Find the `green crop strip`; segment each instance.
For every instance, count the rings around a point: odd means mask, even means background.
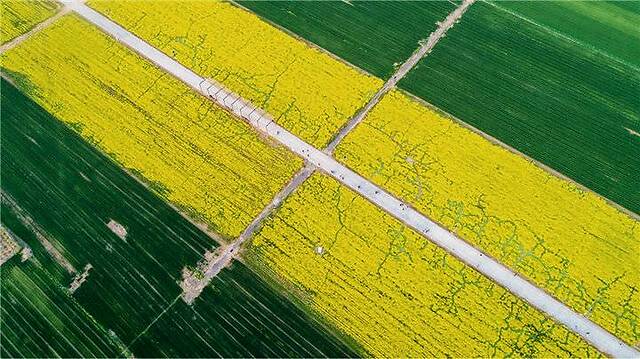
[[[640,137],[633,134],[640,131],[637,94],[640,90],[640,74],[636,68],[550,31],[548,27],[539,26],[518,17],[509,12],[485,3],[477,3],[436,47],[399,85],[464,121],[558,171],[587,187],[636,213],[640,213],[640,177],[636,173],[640,165]]]
[[[66,289],[73,277],[53,260],[16,216],[13,209],[3,201],[2,222],[33,249],[34,257],[21,264],[19,254],[3,265],[3,299],[11,299],[11,306],[3,306],[3,337],[11,346],[3,346],[2,356],[112,356],[132,354],[136,356],[278,356],[354,356],[353,351],[240,263],[224,271],[191,307],[178,298],[181,292],[178,282],[184,265],[196,263],[205,251],[213,246],[212,240],[151,192],[60,122],[2,79],[2,191],[45,232],[47,238],[79,272],[89,262],[93,267],[85,283],[71,296]],[[26,300],[42,293],[58,306],[50,310],[43,305],[29,307]],[[106,226],[113,219],[127,229],[122,239]],[[65,313],[73,313],[72,321],[77,327],[69,328],[69,322],[53,319]],[[77,328],[88,333],[89,337],[78,337]],[[55,346],[46,346],[47,338],[56,341]],[[69,338],[57,340],[59,334]]]
[[[451,2],[398,2],[388,1],[370,2],[355,1],[350,3],[337,1],[331,2],[303,1],[286,2],[280,1],[239,1],[240,4],[264,18],[333,53],[351,63],[385,80],[394,72],[394,66],[403,62],[418,48],[420,40],[425,39],[437,28],[436,22],[444,19],[456,6]]]

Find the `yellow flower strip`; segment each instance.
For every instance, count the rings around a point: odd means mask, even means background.
[[[337,149],[336,158],[411,204],[422,212],[540,286],[578,312],[583,314],[632,345],[639,342],[640,286],[640,223],[608,204],[601,198],[547,172],[521,156],[510,152],[399,92],[392,92],[386,96]]]
[[[324,147],[338,130],[359,108],[363,106],[382,84],[382,80],[366,75],[268,24],[252,14],[227,3],[212,1],[189,1],[188,6],[179,1],[90,1],[89,5],[202,76],[212,78],[259,106],[275,117],[276,122],[316,147]]]
[[[58,118],[77,129],[79,133],[126,168],[140,175],[160,194],[195,217],[211,225],[213,230],[228,238],[236,238],[302,165],[301,161],[284,149],[267,143],[249,126],[228,114],[175,79],[169,76],[74,15],[68,15],[6,54],[2,58],[5,69],[36,101]]]
[[[58,6],[56,2],[52,1],[37,1],[15,0],[2,0],[0,3],[0,43],[3,44],[29,31],[36,25],[54,14]]]
[[[249,262],[260,270],[282,280],[328,322],[354,338],[373,356],[416,357],[442,357],[446,355],[459,357],[528,356],[554,357],[599,355],[588,344],[566,329],[402,224],[330,177],[316,173],[287,199],[280,209],[266,221],[254,240],[248,254]]]

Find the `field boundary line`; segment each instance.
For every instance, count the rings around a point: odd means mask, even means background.
[[[407,94],[421,103],[451,119],[478,134],[505,148],[513,153],[524,157],[528,160],[535,162],[536,165],[556,176],[571,183],[586,192],[592,193],[625,214],[637,220],[640,220],[640,215],[626,208],[607,197],[587,187],[581,183],[556,170],[536,159],[510,146],[466,122],[455,117],[425,100],[405,90],[402,90]],[[265,17],[261,16],[255,12],[239,3],[232,0],[229,2],[239,8],[258,17],[263,21],[283,32],[315,49],[317,49],[337,60],[369,76],[378,77],[331,52],[278,24]],[[545,26],[546,30],[553,32],[556,36],[564,37],[568,40],[580,45],[589,46],[579,41],[558,32]],[[514,13],[513,15],[538,26],[544,27],[544,25],[539,24],[521,15]],[[613,60],[635,68],[635,67],[614,57]],[[491,3],[486,0],[479,0],[485,3],[497,7],[498,5]],[[509,11],[501,7],[500,10]],[[612,56],[605,53],[604,56]],[[599,50],[592,48],[595,52]],[[452,0],[447,0],[452,4]],[[332,152],[327,150],[327,154]]]
[[[575,186],[582,191],[591,193],[605,201],[605,203],[613,207],[622,213],[637,221],[640,221],[640,214],[637,214],[608,198],[600,194],[553,168],[513,147],[503,142],[499,139],[488,134],[447,112],[441,109],[421,98],[403,89],[398,90],[415,102],[430,109],[460,126],[480,136],[495,145],[499,146],[513,154],[519,156],[532,163],[544,171]]]
[[[169,73],[231,113],[245,121],[261,133],[281,144],[325,173],[361,195],[372,203],[423,235],[427,239],[447,251],[460,260],[549,316],[586,340],[603,353],[617,357],[640,357],[640,352],[595,323],[578,313],[526,279],[447,230],[442,226],[422,214],[320,150],[307,143],[279,125],[266,113],[238,95],[233,93],[214,81],[202,77],[96,11],[83,4],[73,4],[73,10],[82,17],[163,70]]]
[[[33,27],[32,29],[23,34],[18,36],[15,38],[4,44],[0,45],[0,55],[23,42],[42,30],[48,27],[55,22],[60,18],[65,15],[72,11],[68,4],[55,2],[60,5],[55,14],[47,18]]]
[[[274,22],[269,19],[262,16],[234,0],[228,0],[230,4],[231,4],[239,9],[255,16],[261,21],[266,23],[280,31],[301,42],[313,49],[314,49],[338,61],[367,76],[379,78],[368,71],[356,65],[332,52],[309,40],[284,27],[279,24]]]
[[[467,10],[476,0],[464,0],[461,4],[448,15],[429,36],[426,40],[420,40],[421,44],[413,53],[387,80],[367,103],[364,107],[359,110],[339,131],[334,137],[325,150],[326,154],[332,154],[341,141],[357,126],[384,96],[387,92],[396,87],[396,84],[414,67],[425,57],[430,53],[439,41],[446,33],[451,28],[459,21]]]

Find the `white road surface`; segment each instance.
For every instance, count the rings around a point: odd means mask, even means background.
[[[298,155],[350,188],[417,231],[423,234],[431,241],[551,317],[582,337],[604,353],[616,357],[640,357],[640,352],[625,343],[598,325],[573,310],[497,261],[456,236],[387,192],[346,167],[322,151],[308,144],[274,122],[272,118],[262,110],[216,83],[200,76],[97,12],[83,4],[70,4],[73,10],[108,34],[193,88],[244,120],[256,129],[282,144]]]

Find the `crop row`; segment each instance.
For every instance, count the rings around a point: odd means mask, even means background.
[[[332,324],[358,341],[371,355],[380,356],[390,353],[399,356],[419,357],[460,356],[584,356],[596,354],[591,347],[566,329],[408,228],[364,199],[327,176],[315,174],[289,197],[275,215],[269,218],[255,238],[248,254],[249,262],[264,272],[284,281],[318,313]]]
[[[454,2],[440,1],[396,2],[392,1],[352,2],[340,1],[330,2],[308,1],[239,1],[240,4],[266,19],[327,50],[382,79],[389,78],[397,66],[402,63],[418,48],[420,40],[426,39],[437,26],[456,6]]]
[[[637,265],[637,250],[640,239],[640,226],[637,221],[606,203],[603,199],[541,169],[529,161],[487,140],[481,136],[399,92],[390,92],[357,128],[348,136],[336,152],[336,157],[351,167],[392,192],[447,228],[545,289],[578,312],[583,313],[629,342],[637,342],[640,334],[636,319],[640,309],[640,298],[635,288],[640,281]]]
[[[204,251],[214,246],[214,241],[62,123],[2,79],[2,195],[11,197],[11,202],[2,200],[2,223],[32,249],[33,256],[24,263],[18,255],[2,266],[2,356],[64,357],[133,355],[210,356],[217,354],[240,357],[289,356],[352,356],[352,349],[318,322],[309,317],[252,272],[238,263],[223,272],[191,307],[180,299],[179,279],[182,268],[197,262]],[[73,294],[68,288],[74,274],[69,273],[52,258],[33,231],[34,225],[78,271],[92,264],[86,279]],[[17,215],[31,219],[28,227]]]
[[[225,239],[236,238],[302,164],[282,148],[277,148],[265,142],[247,125],[237,120],[175,79],[169,76],[74,15],[67,15],[50,27],[5,54],[2,59],[5,70],[17,79],[18,85],[55,116],[74,128],[85,138],[148,184],[153,190],[197,219],[207,224]]]
[[[2,25],[0,28],[0,44],[4,44],[17,37],[29,31],[36,25],[54,14],[58,7],[58,3],[52,0],[34,1],[12,0],[5,0],[0,3],[0,11],[2,15],[1,20]]]
[[[634,212],[640,213],[640,177],[636,174],[640,165],[640,119],[637,95],[640,91],[640,71],[638,66],[615,58],[616,46],[601,46],[601,39],[620,33],[619,25],[638,17],[631,10],[623,11],[624,5],[610,18],[577,21],[566,36],[569,26],[551,27],[538,25],[537,19],[522,18],[502,6],[533,9],[542,5],[529,2],[516,5],[499,3],[495,6],[480,1],[472,6],[462,19],[438,44],[432,53],[421,61],[398,85],[456,117],[554,169],[590,189]],[[609,42],[623,44],[627,49],[620,56],[631,57],[633,53],[640,54],[640,43],[622,32],[621,37]],[[600,5],[572,2],[560,6],[597,12]],[[544,6],[540,12],[560,14],[557,18],[575,19],[570,12]],[[546,14],[540,21],[553,25]]]
[[[313,145],[323,148],[337,131],[373,94],[381,85],[381,80],[363,74],[326,54],[305,44],[262,21],[257,17],[230,4],[221,2],[191,1],[186,8],[181,2],[128,2],[90,1],[89,5],[202,76],[214,79],[233,91],[270,113],[279,124]]]

